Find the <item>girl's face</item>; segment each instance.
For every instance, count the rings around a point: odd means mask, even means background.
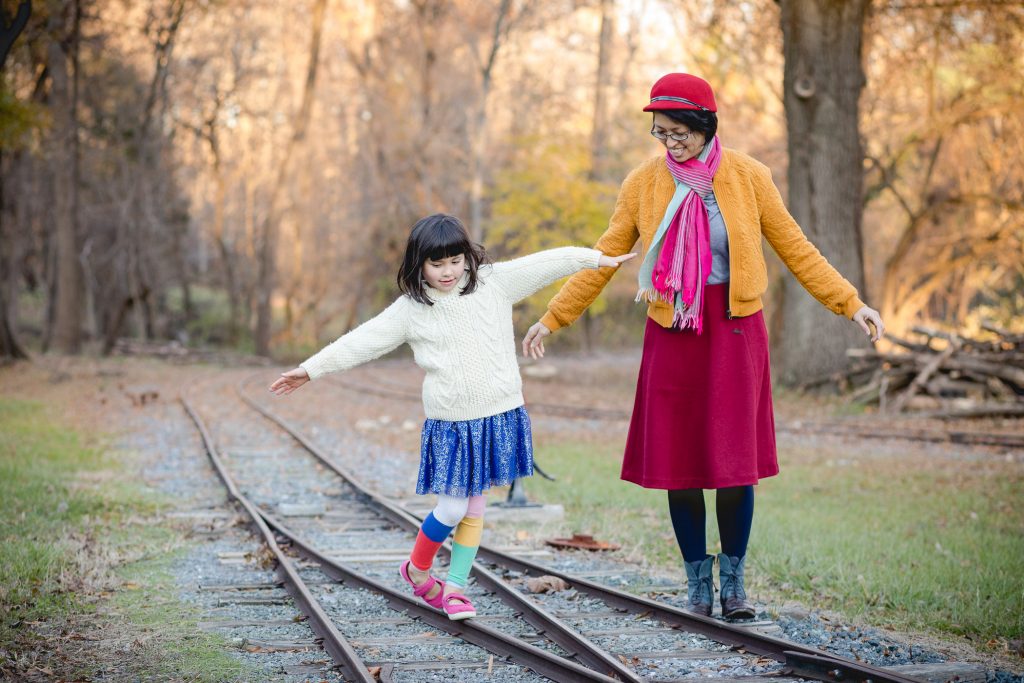
[[[423,278],[430,287],[443,292],[447,292],[451,290],[457,285],[465,270],[465,254],[459,254],[437,260],[427,259],[422,266]]]
[[[681,163],[697,156],[701,151],[705,142],[705,137],[702,133],[690,131],[686,125],[677,122],[663,113],[655,112],[653,117],[654,127],[654,133],[667,134],[687,137],[685,141],[674,140],[670,137],[662,141],[676,162]]]

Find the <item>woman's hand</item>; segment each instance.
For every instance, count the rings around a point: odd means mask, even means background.
[[[612,267],[617,268],[620,264],[633,258],[638,254],[635,253],[628,253],[623,255],[614,257],[605,255],[602,254],[599,260],[599,267]]]
[[[866,334],[870,336],[872,342],[876,342],[880,340],[884,334],[885,330],[884,324],[879,313],[875,310],[865,305],[858,310],[851,319],[858,324]],[[868,322],[874,329],[874,334],[869,327]]]
[[[523,352],[524,356],[536,359],[542,358],[544,354],[543,338],[551,334],[551,330],[540,321],[530,327],[522,342]],[[607,258],[602,255],[602,259]]]
[[[268,389],[277,395],[286,395],[291,393],[306,383],[310,380],[309,376],[303,368],[299,367],[282,374]]]

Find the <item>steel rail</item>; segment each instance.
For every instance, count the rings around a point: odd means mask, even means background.
[[[212,438],[204,422],[185,397],[181,397],[181,403],[200,433],[207,454],[218,476],[228,491],[230,497],[243,507],[277,561],[276,572],[288,592],[296,602],[302,612],[306,614],[313,630],[321,640],[324,648],[349,679],[362,683],[374,683],[375,679],[363,661],[336,627],[312,594],[290,560],[282,551],[259,511],[239,490],[229,475],[217,451]]]
[[[562,657],[545,651],[525,641],[507,634],[476,620],[451,621],[444,613],[424,605],[420,600],[368,577],[325,555],[285,526],[269,513],[259,511],[266,523],[284,537],[300,555],[318,564],[325,574],[341,582],[381,594],[396,611],[404,611],[438,629],[477,645],[496,655],[511,657],[514,661],[556,681],[595,681],[610,683],[619,680]]]
[[[605,650],[557,617],[510,586],[488,568],[475,562],[473,569],[477,583],[496,594],[502,602],[521,612],[522,618],[551,640],[569,652],[581,662],[597,671],[609,673],[625,681],[642,681],[636,672],[614,655]],[[375,493],[351,472],[328,457],[285,420],[247,396],[239,385],[237,389],[238,396],[252,408],[284,430],[304,448],[345,480],[362,495],[369,506],[377,508],[385,517],[400,527],[412,533],[418,532],[422,521],[390,500]],[[451,543],[446,541],[441,551],[450,557]]]
[[[922,683],[921,680],[833,655],[796,643],[707,617],[690,613],[675,607],[564,573],[503,552],[482,544],[478,552],[480,558],[494,564],[526,573],[558,577],[581,592],[598,598],[616,607],[632,613],[649,613],[656,618],[676,627],[780,661],[790,667],[798,661],[806,665],[807,659],[795,660],[794,656],[817,658],[831,663],[831,671],[840,671],[843,681],[867,683]],[[383,512],[392,521],[410,530],[417,530],[422,520],[392,501],[374,492],[345,467],[337,463],[287,421],[245,394],[243,390],[244,380],[235,387],[239,397],[255,410],[284,430],[314,457],[344,479]],[[477,561],[473,568],[479,579],[494,575]],[[530,606],[536,604],[516,592],[516,596]],[[838,680],[830,676],[818,680]]]
[[[290,593],[293,586],[298,588],[296,600],[309,617],[314,630],[322,639],[326,650],[353,680],[369,683],[375,680],[361,660],[333,624],[297,573],[289,559],[283,553],[271,529],[275,531],[303,556],[319,565],[324,573],[334,579],[381,594],[395,610],[404,612],[454,636],[459,637],[492,653],[512,660],[556,681],[610,683],[619,680],[562,657],[545,651],[527,642],[472,620],[457,622],[451,620],[443,613],[421,604],[419,600],[368,577],[324,555],[285,526],[273,516],[252,504],[238,488],[228,472],[202,419],[186,399],[182,398],[183,406],[199,430],[207,453],[218,475],[233,499],[243,506],[261,532],[278,561],[278,566],[286,569],[282,578]]]

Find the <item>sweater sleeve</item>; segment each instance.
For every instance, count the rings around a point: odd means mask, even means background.
[[[767,167],[762,168],[756,183],[762,233],[776,253],[804,288],[817,300],[835,313],[851,318],[864,304],[859,297],[856,288],[836,270],[807,238],[787,209]]]
[[[313,381],[330,373],[347,370],[381,356],[393,350],[407,340],[408,300],[403,296],[378,315],[345,334],[300,364]]]
[[[591,271],[583,271],[570,278],[548,304],[548,310],[539,321],[552,331],[572,324],[591,305],[619,269],[609,267]],[[637,184],[638,173],[635,169],[623,182],[607,229],[595,244],[595,248],[604,255],[619,256],[627,253],[640,237],[637,222],[639,188]]]
[[[580,247],[562,247],[543,251],[512,260],[494,264],[490,277],[501,289],[514,304],[557,280],[587,268],[597,269],[602,253],[598,250]]]

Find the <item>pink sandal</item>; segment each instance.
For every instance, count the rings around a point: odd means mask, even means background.
[[[427,579],[421,584],[416,584],[412,579],[408,572],[408,568],[411,560],[407,560],[400,565],[399,572],[403,579],[413,587],[413,592],[414,596],[419,597],[428,605],[436,609],[443,610],[443,602],[444,582],[432,576],[428,575]],[[440,585],[440,591],[432,598],[426,597],[435,585]]]
[[[442,605],[442,609],[448,616],[450,620],[464,620],[476,616],[476,611],[471,601],[464,595],[458,592],[452,592],[443,598]]]

